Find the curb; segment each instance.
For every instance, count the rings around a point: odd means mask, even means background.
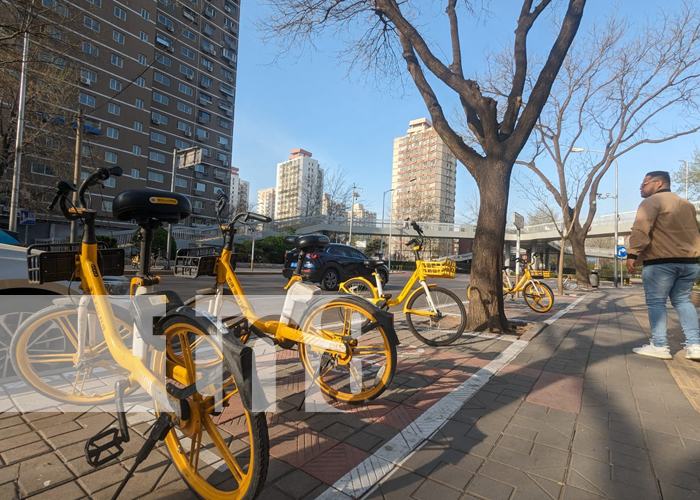
[[[528,342],[544,331],[550,324],[543,322],[535,322],[523,335],[519,337],[519,341],[520,340]]]

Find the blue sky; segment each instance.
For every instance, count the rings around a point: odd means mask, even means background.
[[[348,77],[347,67],[335,58],[334,44],[329,35],[324,44],[328,51],[302,54],[275,61],[276,47],[263,45],[253,23],[266,11],[254,0],[242,2],[233,157],[233,165],[240,168],[241,178],[251,183],[251,202],[257,201],[257,190],[275,186],[276,163],[286,160],[291,149],[302,148],[310,151],[324,168],[344,168],[349,185],[354,182],[363,188],[361,203],[381,216],[383,191],[390,189],[393,139],[405,134],[410,120],[428,116],[424,103],[416,91],[409,86],[405,95],[378,92],[373,86],[363,84],[356,74]],[[694,135],[667,143],[643,146],[619,159],[619,212],[635,210],[640,201],[638,188],[645,172],[652,170],[677,170],[681,158],[690,160],[698,139]],[[507,12],[479,22],[463,21],[463,32],[469,34],[468,44],[474,47],[471,58],[466,58],[465,71],[467,75],[483,69],[484,51],[488,46],[479,39],[488,35],[498,34],[487,43],[495,49],[504,43],[510,44],[516,18],[516,12]],[[457,176],[457,220],[464,211],[464,199],[475,191],[475,183],[464,167],[459,164]],[[620,12],[634,20],[653,13],[656,1],[636,1],[620,6]],[[588,1],[582,30],[594,20],[602,18],[608,7],[607,2]],[[509,209],[526,213],[534,207],[513,185]],[[614,173],[612,167],[601,184],[600,191],[613,193],[614,189]],[[538,27],[545,32],[533,33],[531,45],[548,41],[548,24],[543,23]],[[598,214],[613,213],[614,207],[612,199],[599,202]],[[434,17],[426,23],[444,23],[442,13],[437,8]],[[579,144],[590,149],[601,149],[597,144]],[[434,33],[438,38],[442,30],[436,24]],[[516,166],[514,173],[525,168]]]

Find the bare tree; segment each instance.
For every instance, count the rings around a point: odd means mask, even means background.
[[[346,46],[345,54],[354,68],[390,77],[405,74],[400,65],[401,60],[425,103],[437,133],[474,178],[480,191],[481,203],[475,239],[472,281],[473,292],[467,327],[472,330],[504,331],[509,328],[504,311],[500,272],[502,261],[510,178],[514,163],[528,139],[547,100],[551,86],[578,29],[586,0],[570,0],[552,5],[551,0],[523,0],[517,15],[512,63],[515,69],[507,97],[501,101],[485,95],[476,80],[466,77],[459,20],[461,15],[472,16],[473,6],[470,0],[458,6],[457,0],[448,0],[446,9],[451,45],[446,62],[436,55],[441,51],[423,29],[422,9],[430,9],[430,5],[384,0],[361,2],[350,0],[319,1],[315,0],[282,0],[268,3],[273,12],[262,25],[266,33],[286,50],[316,40],[325,29],[345,40],[356,35]],[[527,38],[535,23],[549,7],[551,11],[562,4],[565,9],[559,29],[532,91],[525,97],[528,64]],[[433,86],[435,82],[443,84],[458,98],[469,128],[479,146],[475,148],[469,145],[448,121]]]
[[[345,218],[347,214],[347,209],[350,205],[352,186],[347,179],[347,172],[340,167],[334,167],[324,171],[323,196],[323,214],[333,217],[340,217]]]
[[[688,163],[688,200],[700,200],[700,149],[696,148],[693,152],[693,157]],[[672,179],[675,189],[680,195],[685,196],[686,174],[686,170],[685,165],[683,165],[672,174]]]
[[[301,187],[300,210],[300,217],[310,217],[320,215],[322,211],[324,176],[323,170],[319,168],[319,174],[317,178],[313,179],[304,179]]]
[[[637,30],[633,30],[629,23],[610,16],[602,26],[595,26],[574,44],[552,89],[548,106],[539,118],[532,140],[529,158],[516,162],[526,166],[539,177],[553,197],[560,210],[559,216],[573,249],[577,280],[581,285],[590,286],[585,249],[586,236],[596,212],[596,197],[602,178],[618,158],[641,145],[662,143],[700,130],[700,17],[691,6],[684,4],[674,12],[659,10],[658,16]],[[542,154],[555,163],[556,174],[549,174],[538,158]],[[491,78],[489,90],[503,96],[508,90],[505,86],[498,90],[498,78]],[[501,74],[510,74],[507,55],[501,55]],[[587,143],[593,151],[585,155],[576,155],[576,148],[588,150]],[[663,120],[671,119],[672,125],[664,127]]]

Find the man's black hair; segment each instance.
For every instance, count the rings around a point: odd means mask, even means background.
[[[663,184],[668,185],[670,188],[671,183],[670,176],[668,172],[666,171],[653,171],[648,173],[647,172],[646,176],[662,180]]]

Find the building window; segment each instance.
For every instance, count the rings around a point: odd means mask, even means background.
[[[106,152],[105,153],[105,160],[106,162],[116,164],[118,160],[118,156],[117,154],[113,152],[108,151]]]
[[[167,116],[160,113],[154,111],[151,116],[152,118],[153,123],[157,125],[167,125],[168,121],[168,117]]]
[[[139,179],[140,177],[140,170],[136,168],[132,168],[131,171],[130,177],[131,177],[134,179]]]
[[[138,77],[136,81],[136,85],[141,88],[144,88],[145,86],[145,79],[142,77]]]
[[[143,124],[141,122],[137,121],[135,121],[134,124],[134,130],[138,132],[142,132],[143,128]]]
[[[199,110],[198,115],[198,121],[201,123],[207,123],[211,121],[211,114],[207,112]]]
[[[180,92],[181,92],[189,96],[192,96],[193,94],[193,89],[190,87],[182,83],[180,83],[178,87]]]
[[[221,74],[221,75],[229,80],[233,80],[234,75],[233,72],[222,66],[220,70]]]
[[[174,10],[174,5],[172,1],[173,0],[158,0],[161,4],[171,9],[172,10]]]
[[[88,16],[84,16],[84,26],[98,33],[100,32],[100,23],[97,21]]]
[[[192,107],[181,102],[178,102],[178,110],[187,114],[191,114],[192,112]]]
[[[203,74],[200,78],[200,86],[207,88],[211,87],[213,84],[213,80],[210,78],[204,75]]]
[[[167,140],[166,136],[157,132],[151,132],[150,136],[152,141],[159,143],[164,144],[168,141]]]
[[[184,37],[189,39],[192,41],[196,42],[196,34],[187,29],[183,29],[182,34]]]
[[[87,105],[85,106],[95,107],[95,97],[80,92],[79,96],[79,100],[80,104]]]
[[[181,49],[181,53],[186,57],[192,60],[196,59],[195,58],[195,53],[191,50],[184,46],[182,46]]]
[[[114,16],[123,21],[127,20],[126,19],[126,11],[117,6],[115,6],[114,11]]]
[[[202,57],[201,60],[201,65],[209,71],[213,71],[213,62],[207,59]]]
[[[50,176],[55,175],[51,168],[47,165],[41,163],[35,162],[31,162],[31,172],[34,174]]]
[[[186,188],[188,187],[188,183],[186,179],[184,179],[176,177],[175,182],[175,186],[180,187]]]
[[[213,36],[215,32],[215,30],[214,26],[210,25],[211,24],[205,22],[202,31],[208,36]]]
[[[120,115],[120,106],[114,103],[109,103],[108,106],[108,112],[111,114],[118,116]]]
[[[122,90],[122,83],[112,78],[110,78],[110,88],[111,90],[120,91]]]
[[[202,39],[202,45],[201,47],[203,51],[213,55],[216,55],[216,49],[214,45],[206,39]]]
[[[80,74],[81,78],[81,81],[84,80],[88,81],[92,83],[96,82],[97,80],[97,73],[94,71],[90,70],[86,68],[81,68]]]
[[[191,125],[181,121],[178,121],[178,130],[191,133]]]
[[[150,13],[147,9],[143,8],[142,7],[141,13],[141,17],[145,20],[149,20],[150,18]]]
[[[165,155],[160,153],[153,152],[149,152],[149,159],[152,161],[160,163],[164,163],[165,161]],[[150,173],[149,175],[149,180],[150,178]]]
[[[199,103],[202,105],[208,105],[212,104],[212,97],[209,95],[203,92],[199,92]]]
[[[154,172],[148,172],[148,180],[151,181],[160,183],[164,182],[164,175],[160,173]]]
[[[216,10],[210,6],[207,6],[204,11],[204,15],[207,17],[211,18],[215,18],[216,16]]]
[[[237,7],[231,3],[225,0],[224,5],[224,11],[230,14],[233,15],[237,12]]]
[[[114,30],[113,33],[113,40],[118,43],[123,45],[125,42],[125,35],[122,33],[118,31]]]
[[[172,20],[168,18],[161,14],[158,14],[157,19],[158,23],[165,25],[169,30],[170,31],[174,30],[174,24]]]
[[[114,139],[118,139],[119,137],[119,130],[115,128],[111,127],[107,127],[107,131],[106,133],[107,137]]]
[[[133,145],[132,148],[132,154],[136,156],[141,156],[141,152],[142,152],[141,146],[137,145]]]
[[[141,31],[140,34],[140,40],[147,43],[149,38],[148,33]]]
[[[176,146],[176,149],[186,149],[190,147],[192,145],[188,142],[177,139],[175,142]]]
[[[204,183],[196,182],[194,184],[194,188],[196,191],[205,192],[206,190],[206,186]]]
[[[117,54],[112,54],[111,57],[111,64],[115,66],[121,68],[123,67],[124,61],[122,57],[115,55]]]
[[[93,56],[98,56],[99,54],[99,49],[98,47],[93,45],[88,42],[83,41],[82,44],[82,51],[87,54]]]
[[[106,187],[114,188],[116,185],[116,177],[111,177],[104,181],[103,180],[103,185]],[[110,204],[110,211],[111,209],[111,203],[113,202],[109,202]],[[113,163],[116,163],[116,159],[115,162]]]
[[[222,128],[229,129],[231,128],[231,122],[220,117],[219,117],[217,121],[218,121],[218,125],[222,127]]]
[[[155,81],[160,83],[166,86],[170,86],[170,78],[164,75],[157,72],[156,73],[155,71],[154,76]]]
[[[164,55],[156,53],[155,58],[156,62],[158,62],[164,65],[165,66],[170,67],[171,65],[171,59],[168,57]]]
[[[181,64],[180,67],[180,73],[184,74],[187,78],[191,80],[194,76],[194,71],[190,68],[186,66]]]
[[[114,201],[108,200],[103,200],[102,203],[102,207],[104,212],[108,213],[112,212],[113,202]],[[107,180],[112,181],[116,180],[112,176]],[[103,184],[107,185],[107,181]],[[109,187],[113,187],[115,186],[111,186]]]
[[[81,150],[82,155],[87,157],[91,157],[92,155],[92,147],[90,146],[82,145]],[[86,178],[85,176],[83,179]]]
[[[153,101],[160,103],[164,105],[168,105],[169,103],[169,98],[157,92],[153,92]]]
[[[135,105],[137,109],[144,109],[144,102],[142,99],[136,98]]]

